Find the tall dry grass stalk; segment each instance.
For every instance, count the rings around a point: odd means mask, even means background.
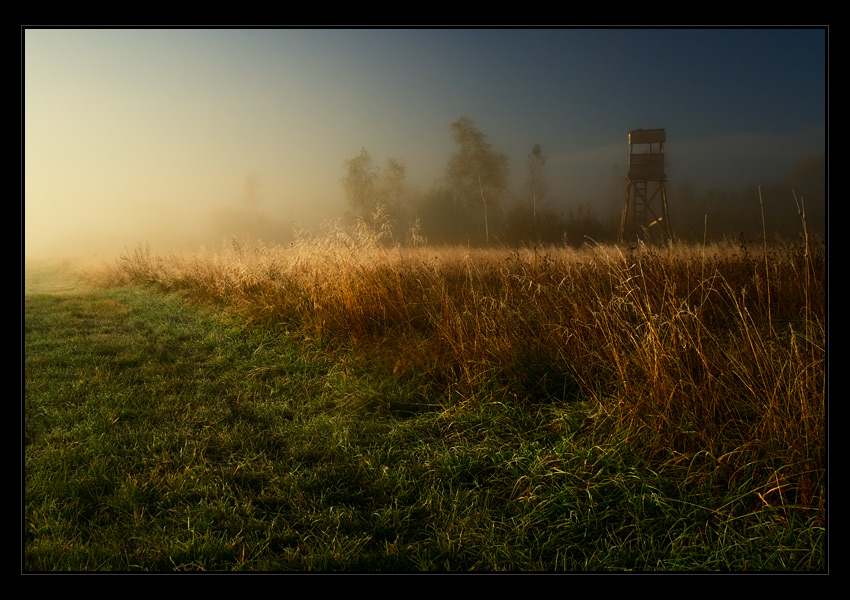
[[[629,251],[615,247],[559,248],[510,250],[451,247],[409,247],[386,243],[368,227],[352,230],[333,228],[320,235],[302,235],[288,247],[236,241],[215,252],[160,257],[145,249],[126,254],[108,274],[115,283],[150,283],[187,293],[194,300],[224,304],[251,320],[269,322],[329,347],[355,349],[394,375],[425,374],[432,387],[469,399],[483,390],[497,389],[523,403],[590,400],[623,439],[650,454],[708,452],[733,474],[746,469],[754,452],[771,473],[760,492],[762,501],[822,506],[825,453],[825,245],[780,243],[749,248],[730,241],[699,246],[640,247]]]

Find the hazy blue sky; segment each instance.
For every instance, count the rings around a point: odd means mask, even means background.
[[[823,29],[682,29],[384,30],[24,29],[23,34],[25,233],[27,255],[82,242],[108,250],[176,237],[190,247],[221,234],[249,208],[276,223],[314,225],[321,219],[338,217],[346,209],[340,181],[344,162],[365,147],[379,164],[392,157],[406,164],[410,187],[424,192],[440,179],[454,147],[448,126],[462,115],[473,119],[497,150],[507,153],[516,182],[523,178],[527,154],[538,142],[548,158],[549,199],[565,206],[584,201],[601,206],[623,196],[628,131],[640,128],[666,128],[669,186],[689,181],[699,189],[723,189],[775,179],[800,159],[826,149],[827,30]]]

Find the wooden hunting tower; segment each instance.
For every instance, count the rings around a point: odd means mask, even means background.
[[[624,239],[638,237],[671,239],[672,235],[669,222],[666,192],[666,179],[664,159],[664,144],[666,140],[665,129],[638,130],[629,132],[629,168],[626,180],[626,194],[617,243],[622,243]]]

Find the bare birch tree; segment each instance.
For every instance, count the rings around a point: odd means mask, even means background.
[[[480,201],[484,214],[485,241],[489,244],[490,237],[489,214],[492,203],[498,201],[507,188],[508,182],[508,156],[494,150],[486,139],[486,135],[479,131],[470,119],[462,117],[451,125],[452,136],[459,148],[451,157],[448,164],[448,179],[455,194],[465,201],[471,203]]]

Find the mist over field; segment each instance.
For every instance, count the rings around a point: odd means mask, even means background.
[[[211,29],[23,29],[23,485],[22,568],[27,571],[678,572],[823,572],[827,569],[828,252],[827,29]],[[660,215],[642,205],[666,178],[666,202]]]
[[[357,214],[342,184],[347,163],[365,149],[379,170],[391,159],[404,166],[402,201],[407,222],[436,209],[437,190],[448,189],[447,166],[457,148],[449,127],[463,116],[471,120],[494,150],[505,155],[509,179],[493,210],[505,214],[523,201],[528,155],[537,143],[545,156],[543,207],[558,215],[582,208],[603,223],[622,210],[629,130],[665,128],[670,216],[677,233],[706,218],[714,235],[743,229],[748,214],[758,210],[757,186],[764,186],[768,215],[777,231],[799,226],[791,186],[805,197],[811,226],[826,226],[826,29],[707,29],[381,30],[23,29],[24,142],[24,251],[27,258],[63,255],[112,255],[148,242],[155,250],[194,250],[246,235],[270,243],[288,243],[296,231]]]

